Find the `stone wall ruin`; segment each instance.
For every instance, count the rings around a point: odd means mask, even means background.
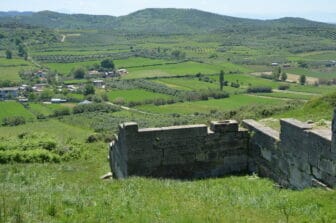
[[[238,123],[234,121],[212,122],[210,126],[202,125],[195,125],[145,129],[139,129],[137,123],[124,123],[119,126],[119,133],[116,139],[110,146],[110,165],[115,177],[120,178],[126,178],[130,176],[137,176],[167,178],[192,179],[227,176],[225,175],[257,173],[259,176],[271,178],[281,186],[296,189],[301,189],[317,185],[331,187],[336,187],[336,124],[334,119],[332,131],[328,129],[313,129],[311,125],[292,119],[280,119],[281,128],[280,133],[253,120],[245,120],[241,123],[244,128],[239,128]]]

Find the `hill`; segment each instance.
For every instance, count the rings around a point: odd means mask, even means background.
[[[292,28],[299,27],[312,28],[316,27],[331,28],[335,28],[336,26],[334,25],[311,21],[299,18],[285,18],[274,20],[261,20],[238,18],[216,14],[208,12],[192,9],[176,9],[172,8],[162,9],[156,9],[152,8],[138,11],[125,16],[118,17],[97,15],[73,14],[66,14],[49,11],[44,11],[33,13],[0,12],[1,22],[13,22],[40,26],[49,28],[70,29],[111,29],[120,32],[143,33],[205,33],[211,31],[230,31],[240,29],[240,30],[251,31],[258,29],[281,28]]]

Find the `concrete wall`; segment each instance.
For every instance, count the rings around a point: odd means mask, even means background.
[[[298,189],[309,187],[315,184],[331,186],[332,187],[336,186],[336,150],[332,146],[332,135],[330,129],[325,129],[313,130],[311,125],[292,119],[280,119],[281,130],[280,133],[270,129],[252,120],[247,120],[243,121],[243,125],[251,131],[251,136],[249,148],[249,162],[250,170],[256,172],[262,176],[271,178],[283,186]]]
[[[144,129],[138,129],[137,123],[127,123],[120,125],[118,137],[111,145],[110,155],[111,159],[110,164],[114,173],[117,178],[124,178],[130,176],[137,176],[190,179],[193,178],[216,177],[234,173],[246,173],[248,170],[248,134],[246,130],[239,130],[237,121],[228,121],[223,123],[213,122],[209,128],[205,125],[199,125]]]

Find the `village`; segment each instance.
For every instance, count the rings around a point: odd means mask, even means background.
[[[48,82],[48,69],[38,70],[32,73],[33,81],[28,81],[20,86],[2,87],[0,89],[0,101],[12,100],[16,100],[22,103],[32,101],[40,101],[44,103],[64,103],[69,101],[65,98],[67,93],[75,93],[82,94],[85,86],[91,86],[97,89],[105,89],[106,87],[105,83],[107,79],[119,78],[123,76],[128,74],[127,69],[120,69],[105,71],[91,70],[86,73],[84,81],[77,83],[66,83],[67,81],[62,85],[54,85]],[[55,93],[46,97],[38,97],[46,91],[52,91]],[[63,97],[53,97],[54,94],[59,96],[63,95]]]

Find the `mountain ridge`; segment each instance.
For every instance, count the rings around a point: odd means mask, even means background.
[[[109,29],[122,32],[177,33],[210,32],[218,30],[230,30],[239,28],[248,30],[252,30],[258,28],[270,28],[275,27],[279,28],[298,27],[331,27],[335,28],[336,26],[332,24],[313,21],[301,18],[287,17],[276,19],[268,20],[241,18],[223,15],[195,9],[158,8],[157,8],[150,8],[139,10],[124,16],[95,15],[81,14],[72,14],[60,13],[46,10],[38,12],[0,12],[0,23],[12,22],[40,26],[49,28],[66,29]]]

